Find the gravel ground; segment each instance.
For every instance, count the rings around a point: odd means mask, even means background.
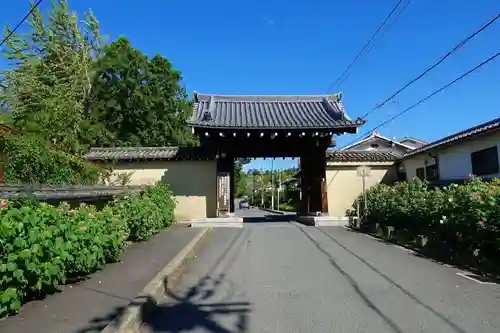
[[[500,332],[500,287],[496,285],[481,285],[456,275],[458,270],[416,257],[411,253],[339,227],[321,228],[307,227],[291,222],[266,222],[262,219],[261,223],[248,223],[241,229],[224,228],[216,229],[208,239],[198,257],[189,263],[184,275],[176,287],[166,295],[164,304],[157,308],[155,314],[144,323],[142,333],[161,332],[251,332],[261,333],[330,332],[342,333],[367,332],[429,332],[433,333],[462,332]],[[250,217],[257,217],[257,213],[252,212]]]

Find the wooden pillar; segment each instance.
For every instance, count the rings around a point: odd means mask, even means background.
[[[314,213],[319,212],[324,213],[327,208],[325,204],[324,196],[325,196],[324,190],[324,186],[326,175],[326,155],[324,150],[317,150],[311,157],[311,190],[310,194],[311,198],[310,211]]]
[[[230,212],[231,208],[231,160],[225,156],[218,156],[217,159],[217,216],[226,216]]]
[[[309,156],[300,156],[300,173],[301,181],[300,185],[301,197],[299,210],[298,214],[304,216],[309,214],[309,203],[310,199],[309,194],[310,179],[309,174],[310,165],[309,160]]]
[[[306,215],[318,212],[327,213],[328,211],[326,193],[326,162],[324,150],[318,150],[300,158],[301,168],[302,173],[301,176],[301,189],[302,197],[300,215]]]

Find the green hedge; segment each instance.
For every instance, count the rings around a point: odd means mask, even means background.
[[[472,179],[463,185],[454,184],[440,189],[430,189],[426,183],[417,180],[399,183],[391,186],[381,184],[371,188],[367,192],[367,201],[368,205],[367,218],[368,223],[373,224],[378,223],[382,226],[393,226],[397,231],[398,237],[409,243],[414,242],[423,236],[427,237],[427,242],[423,249],[441,258],[449,260],[476,268],[485,273],[491,272],[496,274],[500,273],[500,180],[496,179],[490,182],[484,182],[476,178]],[[358,197],[363,208],[363,196]]]
[[[33,136],[25,135],[23,136],[8,136],[0,138],[0,146],[3,148],[7,158],[7,164],[5,170],[5,182],[12,184],[20,183],[25,184],[45,184],[50,185],[55,184],[59,185],[76,184],[96,184],[100,179],[102,171],[99,167],[73,155],[66,154],[48,147],[44,142]]]
[[[155,185],[140,193],[134,193],[122,199],[118,199],[99,211],[92,205],[82,205],[76,209],[70,209],[69,205],[63,204],[56,207],[43,203],[39,204],[29,203],[23,206],[16,202],[0,201],[0,317],[17,312],[20,308],[21,304],[31,299],[56,290],[57,286],[65,282],[67,278],[87,275],[95,271],[107,263],[114,262],[119,258],[129,241],[144,240],[173,223],[173,215],[175,204],[167,185]]]

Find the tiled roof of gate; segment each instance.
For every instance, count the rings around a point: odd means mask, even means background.
[[[389,152],[373,151],[366,151],[358,150],[360,151],[352,150],[327,150],[326,155],[326,160],[333,162],[389,162],[394,161],[398,158],[395,155]]]
[[[492,120],[454,134],[443,138],[407,152],[403,157],[403,159],[421,153],[428,151],[435,148],[441,147],[446,145],[458,143],[459,141],[463,140],[492,131],[500,129],[500,117]]]
[[[204,148],[200,147],[114,147],[110,148],[92,148],[85,156],[86,159],[90,161],[105,160],[206,160],[216,158],[213,154],[208,153]]]
[[[323,129],[362,126],[365,121],[360,119],[352,120],[348,118],[339,99],[338,95],[317,95],[305,96],[285,95],[277,96],[268,95],[256,96],[206,95],[195,93],[195,103],[190,124],[196,127],[217,128],[254,129],[262,128],[271,129]]]

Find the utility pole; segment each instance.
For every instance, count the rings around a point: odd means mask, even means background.
[[[357,173],[358,177],[361,177],[362,183],[362,187],[364,202],[364,206],[363,219],[364,217],[365,219],[368,208],[367,200],[366,185],[366,177],[369,177],[371,173],[371,168],[367,166],[359,166],[357,169]]]
[[[261,166],[260,176],[261,182],[261,205],[264,209],[264,188],[263,171],[263,167]]]
[[[251,205],[254,206],[255,204],[255,173],[252,169],[251,173],[252,171],[252,196]]]
[[[271,161],[271,209],[274,209],[274,174],[274,157]]]
[[[278,169],[278,181],[277,198],[277,207],[279,210],[280,203],[280,199],[281,183],[281,169]]]

